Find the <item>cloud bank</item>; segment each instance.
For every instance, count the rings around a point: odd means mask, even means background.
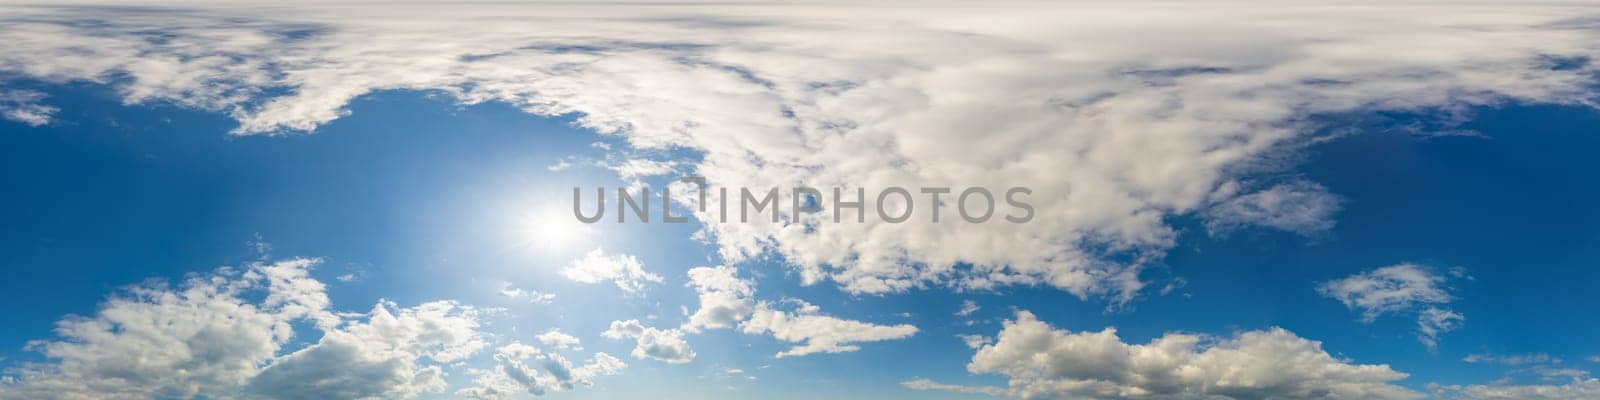
[[[975,387],[943,384],[927,380],[913,380],[902,383],[910,389],[941,390],[1019,398],[1128,399],[1419,399],[1424,395],[1392,384],[1408,376],[1385,365],[1363,365],[1336,358],[1321,348],[1321,344],[1279,328],[1244,332],[1228,338],[1214,338],[1191,334],[1169,333],[1146,344],[1123,343],[1112,327],[1098,332],[1073,332],[1057,329],[1037,319],[1031,312],[1019,311],[1014,319],[1006,321],[995,342],[981,345],[966,368],[974,374],[999,374],[1008,377],[1008,387]]]
[[[284,399],[403,399],[437,395],[447,390],[446,373],[462,366],[489,345],[491,335],[482,330],[483,310],[451,301],[432,301],[408,308],[383,300],[364,313],[333,312],[324,285],[308,273],[320,260],[300,258],[223,268],[190,277],[175,287],[161,281],[129,287],[104,302],[94,316],[68,316],[57,323],[56,338],[31,342],[29,348],[42,352],[48,362],[22,364],[0,379],[0,399],[118,399],[141,398]],[[576,366],[561,356],[514,342],[495,351],[496,369],[476,374],[475,385],[456,392],[461,396],[497,399],[499,393],[542,393],[592,385],[595,377],[614,374],[626,365],[604,353],[596,353],[588,363]],[[537,337],[545,345],[558,350],[580,351],[578,339],[552,330]],[[306,346],[291,348],[297,329],[310,329],[322,336]]]
[[[271,263],[252,264],[242,268],[223,268],[212,274],[189,278],[176,287],[155,283],[131,287],[106,301],[94,316],[70,316],[57,323],[56,339],[32,342],[29,347],[42,352],[50,362],[24,365],[14,372],[17,378],[0,386],[0,397],[33,399],[62,398],[85,399],[154,398],[409,398],[445,390],[443,366],[465,359],[486,345],[479,328],[479,313],[475,308],[448,301],[431,302],[408,308],[381,301],[367,313],[337,314],[330,311],[323,284],[307,276],[317,259],[292,259]],[[295,324],[310,324],[323,336],[309,346],[284,354],[283,349],[293,336]]]
[[[823,223],[814,215],[786,215],[779,223],[725,223],[697,214],[729,263],[771,253],[784,256],[807,283],[830,281],[855,294],[889,293],[936,285],[981,289],[1009,285],[1050,285],[1082,297],[1131,302],[1146,285],[1140,272],[1176,244],[1170,216],[1202,215],[1213,232],[1258,227],[1310,234],[1330,227],[1339,202],[1318,184],[1281,178],[1286,152],[1306,144],[1321,115],[1378,110],[1400,112],[1443,110],[1456,117],[1473,107],[1515,102],[1594,105],[1595,9],[1579,3],[1499,4],[1489,8],[1444,1],[1350,5],[1314,3],[1167,3],[1149,7],[1111,2],[823,6],[794,3],[681,4],[625,7],[611,4],[479,5],[471,8],[418,4],[378,7],[334,4],[176,5],[168,9],[7,6],[0,28],[0,73],[9,79],[108,83],[130,104],[165,103],[228,114],[240,135],[309,131],[347,114],[351,99],[384,90],[427,90],[451,96],[463,103],[505,102],[539,115],[577,115],[578,124],[644,150],[687,149],[695,158],[639,160],[618,165],[678,165],[725,187],[1030,187],[1038,216],[1029,224]],[[56,108],[45,99],[6,89],[0,112],[27,124],[46,123]],[[630,174],[661,173],[661,169],[629,168]]]

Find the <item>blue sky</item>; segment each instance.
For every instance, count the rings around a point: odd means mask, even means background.
[[[1327,34],[1360,51],[1327,50],[1292,34],[1264,49],[1213,41],[1149,44],[1147,51],[1101,50],[1111,77],[1074,77],[1034,45],[1060,39],[1026,13],[986,10],[1016,30],[976,27],[960,13],[923,10],[912,21],[869,14],[918,27],[900,50],[796,47],[794,32],[872,36],[884,32],[769,16],[743,25],[722,10],[628,8],[642,18],[593,28],[590,36],[492,29],[429,37],[413,50],[410,26],[350,25],[292,13],[282,21],[235,9],[202,9],[171,19],[137,10],[39,8],[0,27],[6,63],[0,63],[0,252],[5,329],[0,330],[0,397],[293,398],[270,379],[312,365],[333,370],[403,365],[392,380],[311,384],[325,398],[938,398],[1025,397],[1074,399],[1173,398],[1522,398],[1579,399],[1600,392],[1592,283],[1600,280],[1600,160],[1600,115],[1593,107],[1592,29],[1551,30],[1540,8],[1506,10],[1534,41],[1495,42],[1408,59],[1349,29]],[[1014,226],[830,226],[796,237],[777,225],[576,223],[570,213],[572,187],[662,186],[690,171],[738,183],[1019,183],[1039,190],[1040,222]],[[216,317],[148,294],[182,292],[190,278],[243,285],[240,294],[217,301],[259,310],[295,332],[232,369],[199,361],[211,338],[181,328],[138,328],[139,311],[186,321]],[[1118,364],[1161,353],[1204,373],[1239,368],[1234,380],[1280,381],[1260,387]],[[1211,29],[1132,18],[1091,29],[1133,44],[1141,33]],[[417,316],[441,299],[465,312],[371,336],[385,312]],[[140,354],[144,335],[181,344],[174,361],[128,361],[73,352]],[[697,276],[721,265],[753,291],[724,298]],[[1453,28],[1399,22],[1374,26],[1421,42],[1450,36]],[[598,248],[605,268],[642,267],[586,282],[571,271]],[[464,62],[441,73],[423,61],[329,79],[374,59]],[[963,28],[977,36],[970,51],[920,47]],[[95,339],[65,332],[71,321],[126,322]],[[296,258],[317,259],[282,281],[251,277]],[[1344,375],[1273,371],[1279,358]],[[90,37],[124,38],[148,47],[129,55]],[[1143,66],[1219,60],[1242,63],[1205,69]],[[172,378],[176,368],[215,369],[216,378]],[[544,340],[553,329],[580,340],[581,350]],[[1364,57],[1380,61],[1354,73],[1331,64]],[[81,51],[126,60],[102,64],[74,59]],[[625,40],[647,33],[674,37],[635,46]],[[639,320],[645,334],[618,333],[625,320]],[[640,160],[667,166],[661,171],[629,172]],[[150,27],[178,27],[170,37],[145,37]],[[337,360],[339,345],[372,352]],[[393,343],[397,331],[436,329]],[[1522,79],[1478,79],[1479,69]],[[432,387],[427,368],[442,370],[441,387]],[[1154,345],[1195,335],[1192,346]],[[220,53],[236,70],[203,61]],[[809,344],[823,350],[779,357]],[[1244,25],[1207,32],[1225,38]],[[960,51],[988,61],[965,64]]]

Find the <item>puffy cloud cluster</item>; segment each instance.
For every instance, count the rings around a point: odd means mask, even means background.
[[[223,268],[214,273],[191,277],[176,287],[160,284],[137,285],[106,301],[93,317],[70,316],[58,322],[55,339],[36,341],[29,346],[43,352],[50,362],[25,365],[13,372],[18,376],[0,385],[0,397],[22,399],[221,398],[406,398],[445,390],[443,365],[462,360],[485,346],[479,331],[479,311],[445,300],[407,308],[383,301],[366,314],[336,314],[330,311],[323,284],[309,277],[308,270],[318,262],[313,259],[293,259],[278,262],[253,264],[241,269]],[[282,355],[299,322],[320,329],[322,336],[316,343]]]
[[[1157,8],[1117,3],[1014,3],[1004,7],[755,3],[738,6],[682,4],[639,7],[610,4],[484,4],[469,8],[423,4],[371,7],[299,4],[266,7],[196,4],[178,13],[135,8],[7,7],[0,29],[0,73],[51,82],[88,81],[112,84],[128,103],[162,102],[227,113],[238,121],[237,134],[306,131],[345,115],[352,98],[382,90],[436,90],[466,103],[501,101],[541,115],[576,114],[578,125],[625,138],[635,149],[686,149],[696,156],[618,164],[626,174],[660,173],[675,162],[723,187],[1029,187],[1037,216],[1029,223],[826,223],[821,212],[756,223],[721,222],[707,213],[697,214],[730,263],[769,252],[785,256],[808,283],[830,280],[855,293],[885,293],[932,285],[980,288],[1017,284],[1051,285],[1076,294],[1130,302],[1145,286],[1139,270],[1175,244],[1169,216],[1200,214],[1215,232],[1255,225],[1304,233],[1326,228],[1338,202],[1313,182],[1282,183],[1283,151],[1305,144],[1318,115],[1368,111],[1461,110],[1512,101],[1592,105],[1597,40],[1590,10],[1552,2],[1460,8],[1448,0],[1356,5],[1238,2],[1169,4]],[[41,110],[42,98],[8,102],[6,110]],[[6,111],[11,118],[41,121],[50,113]],[[927,208],[918,208],[912,221],[928,221]],[[643,152],[660,158],[683,152]]]
[[[521,394],[542,395],[550,392],[570,390],[578,386],[592,386],[598,377],[616,374],[627,367],[624,362],[606,353],[596,353],[591,359],[580,365],[576,365],[560,354],[546,352],[538,348],[520,343],[511,343],[497,349],[494,357],[496,364],[493,370],[483,372],[474,378],[474,386],[457,390],[455,395],[465,398],[495,400],[518,398]]]
[[[698,295],[699,306],[681,328],[690,332],[696,332],[704,328],[729,328],[748,317],[754,309],[754,297],[755,290],[753,282],[738,277],[736,268],[729,266],[691,268],[688,272],[689,285],[695,289]]]
[[[636,341],[636,345],[631,354],[636,358],[643,359],[652,359],[674,364],[680,364],[692,361],[696,355],[683,338],[683,331],[679,329],[661,329],[644,326],[639,320],[628,320],[626,321],[613,321],[607,330],[603,332],[602,336],[612,339],[632,339]]]
[[[1333,357],[1321,348],[1321,344],[1281,329],[1242,332],[1230,338],[1214,338],[1171,332],[1144,345],[1124,343],[1111,327],[1099,332],[1072,332],[1053,328],[1026,311],[1019,311],[1014,320],[1007,321],[994,343],[980,346],[966,369],[975,374],[1003,374],[1009,381],[1008,388],[947,385],[925,380],[906,381],[902,385],[915,389],[946,390],[1021,398],[1138,399],[1418,399],[1424,395],[1392,384],[1408,376],[1385,365],[1359,365]]]
[[[1338,300],[1353,310],[1361,310],[1362,321],[1369,323],[1384,315],[1403,313],[1416,313],[1418,334],[1418,340],[1429,348],[1437,347],[1439,335],[1459,328],[1465,319],[1462,314],[1432,305],[1449,303],[1455,299],[1447,292],[1449,278],[1417,264],[1405,263],[1364,272],[1318,285],[1318,290],[1322,295]],[[1461,276],[1463,272],[1458,269],[1451,271],[1451,276]]]
[[[662,283],[662,277],[644,270],[643,265],[637,258],[631,255],[608,255],[598,248],[577,259],[560,271],[564,276],[575,281],[592,284],[606,282],[611,282],[618,288],[629,294],[637,294],[643,291],[645,282]]]
[[[566,334],[557,329],[552,329],[536,337],[542,345],[559,350],[582,350],[581,342],[577,337]]]
[[[403,310],[390,303],[381,303],[366,315],[367,321],[346,324],[342,329],[327,331],[318,343],[275,360],[251,382],[251,390],[277,398],[295,399],[306,398],[403,398],[444,391],[446,387],[442,365],[460,361],[482,349],[486,344],[480,337],[477,310],[450,302],[434,302]],[[419,365],[418,359],[433,361],[430,365]]]

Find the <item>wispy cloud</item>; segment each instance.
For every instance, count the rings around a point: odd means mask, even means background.
[[[1418,340],[1430,349],[1437,348],[1439,334],[1458,329],[1466,318],[1460,313],[1436,306],[1449,303],[1455,299],[1449,293],[1448,281],[1453,278],[1461,279],[1466,277],[1464,269],[1452,268],[1449,277],[1437,273],[1431,269],[1417,264],[1404,263],[1363,272],[1347,277],[1323,283],[1316,289],[1324,296],[1338,300],[1352,310],[1360,310],[1362,322],[1369,323],[1384,315],[1414,313],[1417,321]]]

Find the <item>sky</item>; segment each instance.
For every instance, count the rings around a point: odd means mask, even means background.
[[[1509,5],[1425,1],[1382,5],[1102,3],[545,3],[468,5],[232,2],[223,4],[32,4],[0,5],[0,269],[0,399],[240,398],[1101,399],[1583,399],[1600,397],[1600,320],[1591,317],[1600,247],[1597,74],[1600,10],[1582,2]],[[699,211],[686,175],[726,188],[820,188],[1027,187],[1035,217],[1024,223],[929,221],[930,203],[914,204],[909,223],[788,213],[742,223]],[[573,189],[673,190],[671,209],[688,222],[580,222],[572,215]]]

